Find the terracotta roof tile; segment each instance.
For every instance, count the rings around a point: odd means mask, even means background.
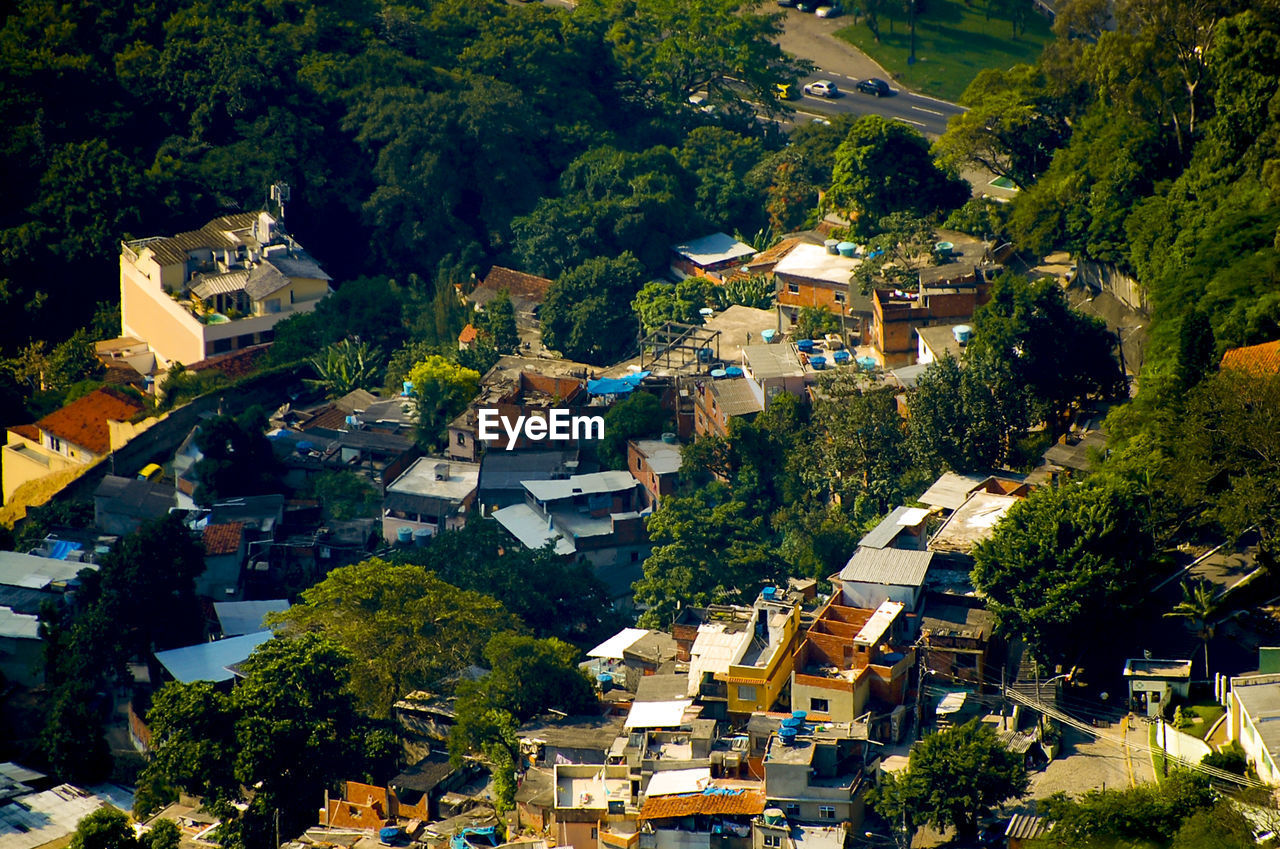
[[[468,323],[459,334],[458,340],[460,344],[469,344],[475,341],[478,334],[477,330],[472,324]]]
[[[214,356],[187,366],[187,371],[196,372],[211,370],[215,370],[232,379],[242,377],[253,372],[269,348],[269,344],[248,347],[240,350]]]
[[[111,450],[108,421],[128,421],[144,409],[141,401],[109,388],[102,388],[93,391],[38,421],[36,426],[54,436],[99,455],[105,455]]]
[[[206,526],[203,533],[203,539],[205,550],[207,556],[216,556],[236,553],[239,549],[243,533],[243,522],[232,522],[221,524],[211,524]]]
[[[41,440],[40,433],[38,427],[32,423],[25,425],[18,425],[9,427],[8,430],[38,444]]]
[[[764,793],[758,790],[741,789],[734,791],[707,792],[684,795],[662,796],[654,798],[647,798],[639,816],[640,820],[675,818],[698,814],[757,815],[762,813],[766,805]]]
[[[550,279],[494,265],[478,288],[489,289],[496,292],[506,288],[512,297],[521,297],[538,302],[544,299],[552,282]]]
[[[1221,368],[1253,372],[1259,374],[1280,374],[1280,340],[1260,344],[1232,349],[1225,352],[1221,364]]]

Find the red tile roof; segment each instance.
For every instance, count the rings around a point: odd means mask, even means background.
[[[539,303],[544,299],[552,282],[550,279],[494,265],[478,288],[490,289],[496,292],[504,289],[508,290],[512,297],[522,297]]]
[[[461,344],[470,344],[476,340],[478,333],[477,329],[472,324],[468,323],[459,334],[458,341]]]
[[[101,388],[91,392],[43,418],[36,423],[37,427],[55,437],[99,455],[106,455],[111,449],[108,421],[128,421],[145,409],[141,401],[111,388]]]
[[[762,813],[766,805],[764,793],[758,790],[740,790],[653,797],[646,799],[639,816],[640,820],[675,818],[698,814],[757,815]]]
[[[238,553],[243,533],[243,523],[237,522],[220,524],[211,524],[206,526],[203,533],[203,539],[205,550],[207,556],[215,556]]]
[[[1232,349],[1225,352],[1221,364],[1221,368],[1253,372],[1259,374],[1273,374],[1280,373],[1280,340],[1255,345]]]
[[[261,344],[224,354],[216,355],[186,366],[187,371],[196,372],[212,370],[220,372],[229,378],[235,379],[249,374],[256,370],[259,362],[269,349],[270,344]]]
[[[18,425],[9,427],[8,430],[33,442],[39,443],[41,439],[39,430],[35,424],[28,424],[26,425]]]

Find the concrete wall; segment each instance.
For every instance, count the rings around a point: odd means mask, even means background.
[[[1145,291],[1135,279],[1121,272],[1112,265],[1088,261],[1078,261],[1079,279],[1094,289],[1109,292],[1131,308],[1147,313],[1149,309]]]

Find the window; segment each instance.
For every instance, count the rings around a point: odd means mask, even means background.
[[[63,446],[61,440],[55,437],[50,437],[50,444],[53,451],[61,453],[63,450]]]
[[[793,803],[785,805],[785,815],[790,819],[798,819],[800,816],[800,805]]]
[[[591,839],[598,839],[598,828],[594,827],[591,830]]]
[[[819,806],[819,815],[820,819],[834,820],[836,817],[836,809],[832,806]]]
[[[456,443],[459,445],[466,445],[466,440],[465,433],[459,432],[456,436]]]
[[[789,283],[787,287],[788,294],[797,295],[799,294],[799,288],[798,284],[793,283]]]
[[[757,697],[757,691],[755,686],[747,685],[739,685],[737,688],[737,698],[742,701],[754,702]]]
[[[281,312],[281,300],[277,298],[265,300],[264,309],[265,313],[274,314]]]
[[[639,558],[639,551],[633,551],[630,555],[631,562],[638,562]]]
[[[237,336],[235,342],[235,347],[239,349],[252,346],[254,343],[254,335],[250,333]]]
[[[213,341],[210,347],[213,354],[225,353],[232,350],[232,338],[225,338]]]
[[[967,654],[956,654],[954,664],[957,669],[975,669],[977,665],[977,655]]]
[[[765,833],[764,838],[764,847],[782,847],[782,839],[781,835],[775,834],[771,834]]]
[[[810,703],[810,710],[817,713],[829,713],[829,702],[827,699],[811,698]]]
[[[841,292],[835,292],[834,297],[835,303],[840,304],[844,304],[846,301],[846,295]]]

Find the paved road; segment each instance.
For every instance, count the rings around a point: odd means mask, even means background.
[[[802,82],[826,79],[834,81],[847,94],[834,100],[808,96],[791,104],[804,112],[835,114],[878,114],[908,123],[927,135],[936,136],[944,132],[948,118],[964,111],[962,107],[902,89],[883,68],[867,56],[835,36],[833,32],[849,24],[851,19],[846,17],[825,19],[786,8],[785,29],[778,42],[786,51],[815,63],[819,70]],[[883,98],[858,93],[854,87],[855,81],[875,76],[889,81],[897,94]]]

